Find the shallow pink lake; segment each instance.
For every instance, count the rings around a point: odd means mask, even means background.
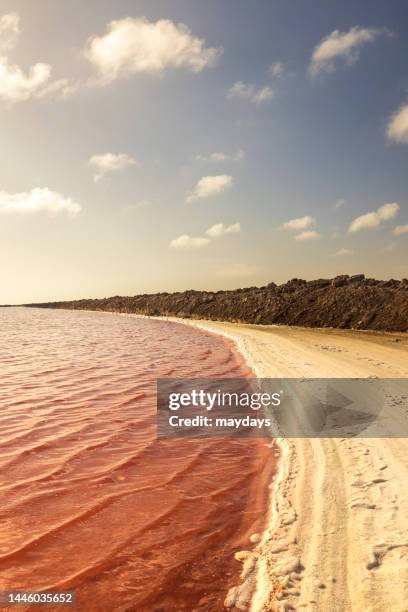
[[[251,377],[251,372],[230,341],[191,327],[163,321],[100,313],[3,307],[0,312],[0,590],[76,590],[77,609],[102,611],[123,610],[151,611],[188,610],[222,610],[227,588],[236,582],[241,566],[232,558],[235,551],[250,547],[249,535],[263,527],[273,463],[271,450],[263,439],[156,439],[156,378],[161,377]]]

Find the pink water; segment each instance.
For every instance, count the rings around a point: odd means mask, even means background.
[[[76,590],[78,610],[135,610],[139,611],[222,610],[226,591],[237,579],[240,568],[233,558],[234,551],[250,546],[249,535],[263,526],[268,485],[273,465],[265,440],[232,439],[190,440],[157,440],[155,428],[155,385],[157,377],[226,377],[249,376],[250,371],[228,341],[187,326],[126,316],[70,311],[0,308],[0,590]]]

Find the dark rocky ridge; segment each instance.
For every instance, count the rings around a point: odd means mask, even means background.
[[[189,290],[184,292],[170,293],[146,294],[129,297],[116,296],[102,299],[84,299],[73,301],[30,304],[26,306],[71,309],[80,309],[126,313],[134,313],[152,316],[174,316],[184,318],[207,319],[256,324],[277,324],[308,327],[325,327],[408,332],[408,279],[382,281],[366,278],[362,275],[349,276],[344,275],[329,279],[320,279],[309,281],[293,279],[279,286],[272,282],[266,286],[214,292]]]

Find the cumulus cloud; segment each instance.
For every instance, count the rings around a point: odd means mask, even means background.
[[[354,252],[355,251],[346,248],[342,248],[340,249],[334,253],[334,256],[338,257],[349,256],[353,254]]]
[[[375,40],[382,34],[389,33],[384,28],[380,29],[374,28],[363,28],[356,26],[351,28],[348,32],[342,32],[335,30],[321,41],[315,48],[313,52],[309,69],[310,75],[315,76],[322,72],[332,72],[336,69],[337,61],[342,58],[348,65],[353,64],[358,59],[361,48],[366,44]]]
[[[0,19],[0,52],[5,52],[15,47],[20,33],[20,21],[18,13],[10,13],[3,15]]]
[[[238,81],[228,90],[227,95],[230,98],[239,97],[246,98],[250,98],[254,95],[255,87],[253,84],[247,84],[241,81]]]
[[[199,199],[203,199],[217,195],[232,187],[233,183],[233,177],[229,175],[219,175],[215,176],[205,176],[199,180],[193,192],[187,195],[186,201],[189,203]]]
[[[87,163],[98,170],[94,177],[95,182],[99,181],[108,173],[118,172],[137,164],[136,160],[132,157],[126,154],[120,154],[104,153],[106,154],[93,155]]]
[[[242,161],[245,157],[245,152],[243,149],[239,149],[235,154],[229,154],[222,152],[216,152],[212,153],[207,156],[200,154],[196,156],[196,161],[207,162],[229,162],[227,161],[235,162]]]
[[[198,249],[207,246],[210,242],[209,238],[201,237],[191,237],[186,234],[184,234],[175,239],[170,242],[170,248],[181,249]]]
[[[11,64],[6,57],[0,57],[0,98],[9,103],[13,103],[25,101],[34,98],[64,98],[75,92],[78,88],[79,84],[65,78],[53,81],[51,79],[52,67],[48,64],[39,62],[29,69],[28,73],[24,73],[22,69],[16,64]]]
[[[303,217],[293,219],[288,221],[281,225],[279,229],[288,230],[299,231],[316,225],[316,219],[308,215]]]
[[[387,128],[387,135],[389,140],[399,143],[408,143],[408,103],[406,103],[400,107],[391,118]]]
[[[253,102],[257,103],[257,104],[269,101],[274,97],[274,93],[270,86],[265,86],[257,90],[252,98]]]
[[[44,87],[47,86],[51,75],[51,68],[48,64],[42,63],[38,63],[32,66],[26,75],[19,66],[14,64],[9,64],[7,57],[0,57],[0,98],[8,102],[18,102],[26,100],[32,97],[38,97],[42,96]]]
[[[316,231],[303,231],[295,236],[294,239],[298,241],[304,241],[313,240],[317,239],[321,237],[321,234]]]
[[[51,98],[63,99],[68,97],[75,93],[80,87],[80,83],[81,82],[66,78],[62,78],[54,81],[51,81],[43,87],[42,86],[38,91],[35,97],[42,98],[48,97]]]
[[[222,53],[222,49],[207,47],[204,39],[193,36],[191,31],[185,24],[177,24],[170,20],[163,19],[153,23],[144,18],[129,18],[122,19],[110,22],[104,35],[91,37],[84,52],[85,56],[98,71],[103,81],[109,82],[121,77],[129,76],[140,73],[159,74],[170,68],[183,68],[195,73],[214,65]]]
[[[404,225],[400,225],[395,227],[393,231],[393,234],[396,236],[405,235],[403,234],[408,234],[408,224]]]
[[[71,216],[75,216],[80,212],[81,208],[80,204],[71,199],[60,194],[45,187],[46,188],[35,188],[28,192],[23,192],[14,194],[10,194],[3,191],[0,194],[0,212],[5,213],[31,214],[45,212],[52,216],[61,213],[65,213]]]
[[[246,83],[238,80],[228,91],[226,96],[230,99],[237,98],[246,99],[256,104],[261,104],[264,102],[270,101],[274,97],[274,93],[271,87],[269,85],[257,88],[254,84]]]
[[[10,104],[27,100],[33,98],[56,97],[65,97],[77,89],[78,85],[68,79],[51,80],[52,67],[47,63],[41,62],[33,64],[26,72],[17,64],[11,63],[5,54],[16,45],[20,32],[20,20],[18,14],[11,13],[1,16],[0,21],[0,53],[4,53],[0,57],[0,99]]]
[[[241,226],[239,222],[226,226],[222,223],[215,224],[205,231],[207,235],[213,238],[221,237],[227,234],[236,233],[241,233]]]
[[[350,233],[354,233],[366,228],[372,229],[378,227],[383,221],[387,221],[395,217],[400,208],[399,203],[386,203],[375,211],[366,213],[354,219],[350,225],[348,230]]]
[[[209,237],[191,237],[186,234],[184,234],[175,239],[170,242],[170,247],[177,249],[198,249],[206,246],[210,243],[212,238],[218,238],[228,234],[238,233],[242,230],[239,222],[226,226],[222,223],[216,224],[206,230],[206,235]]]

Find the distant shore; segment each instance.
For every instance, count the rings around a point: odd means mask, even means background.
[[[71,301],[40,303],[26,305],[38,307],[106,311],[154,316],[172,316],[182,318],[214,320],[255,324],[268,324],[323,328],[360,329],[403,332],[408,331],[408,279],[380,281],[366,278],[362,275],[349,276],[344,275],[329,279],[320,279],[309,281],[293,279],[282,285],[271,283],[265,286],[213,292],[193,290],[175,293],[142,294],[131,297],[117,296],[99,299],[83,299]]]

